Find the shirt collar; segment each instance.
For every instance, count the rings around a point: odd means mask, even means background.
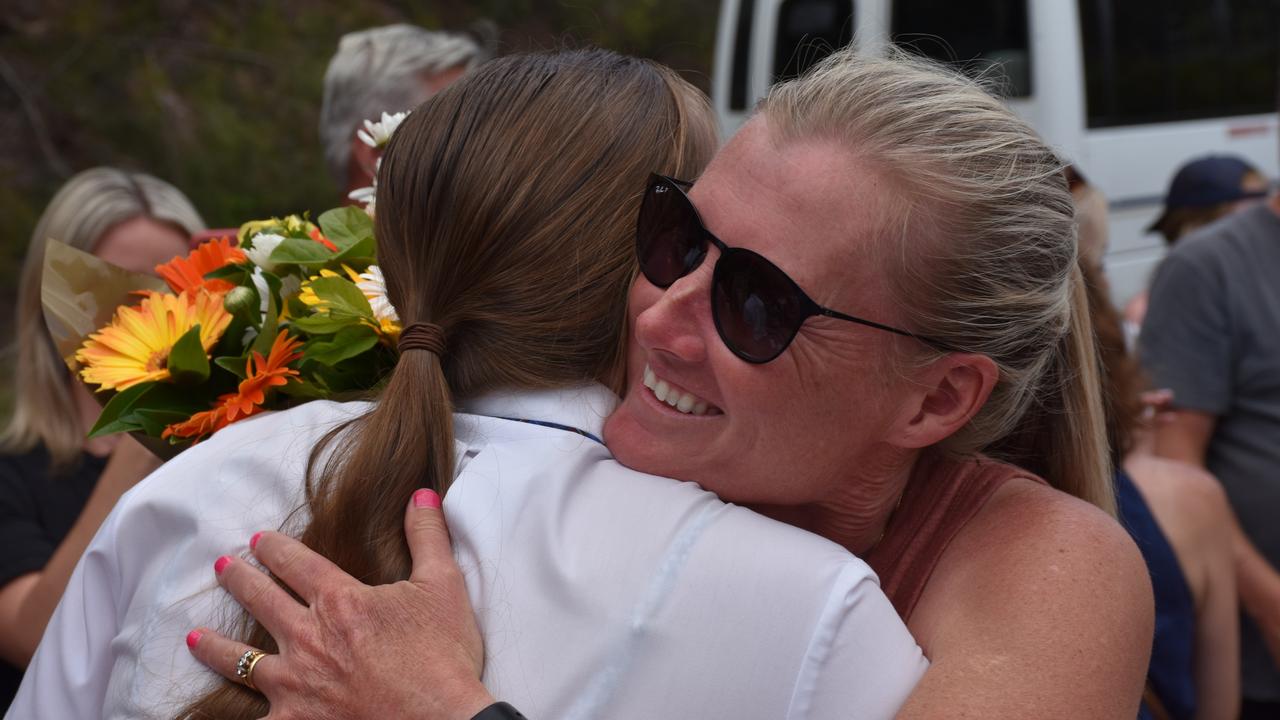
[[[502,390],[489,393],[460,402],[458,408],[461,412],[492,417],[555,423],[583,431],[602,438],[605,421],[619,403],[619,398],[611,391],[597,382],[573,387],[543,390]]]

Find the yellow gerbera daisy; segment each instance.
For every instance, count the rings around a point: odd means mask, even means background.
[[[210,351],[220,338],[232,319],[223,307],[223,293],[199,290],[192,293],[184,292],[177,295],[151,292],[135,307],[120,307],[110,323],[99,332],[92,334],[76,354],[76,359],[84,366],[80,376],[87,382],[99,386],[99,390],[123,390],[140,383],[168,379],[167,359],[173,345],[194,326],[199,325],[201,342],[206,352]]]

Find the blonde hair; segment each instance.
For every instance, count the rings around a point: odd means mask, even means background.
[[[762,104],[771,129],[784,138],[817,137],[839,141],[883,172],[897,190],[896,213],[884,240],[891,277],[910,328],[950,346],[989,356],[999,367],[999,380],[988,401],[970,423],[942,444],[945,450],[962,454],[983,453],[1024,466],[1060,489],[1114,513],[1098,362],[1085,290],[1079,269],[1072,203],[1060,160],[1035,132],[978,83],[928,61],[895,50],[886,58],[864,57],[846,49],[831,56],[803,78],[776,86]]]
[[[204,229],[204,222],[189,200],[177,188],[152,176],[103,167],[83,171],[67,181],[55,195],[36,224],[24,262],[16,305],[15,340],[11,351],[17,358],[13,377],[13,412],[0,438],[0,445],[6,452],[23,452],[43,444],[56,468],[75,462],[85,439],[72,393],[71,377],[65,364],[58,356],[45,323],[41,299],[41,288],[46,242],[51,238],[91,253],[99,240],[114,226],[139,216],[174,225],[189,235]]]

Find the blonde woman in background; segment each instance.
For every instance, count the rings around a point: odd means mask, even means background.
[[[120,496],[161,462],[133,439],[121,436],[85,439],[101,408],[84,386],[76,380],[56,352],[42,312],[41,283],[47,239],[54,238],[128,270],[151,273],[156,265],[186,252],[190,235],[204,228],[203,220],[187,198],[176,188],[151,176],[103,167],[81,172],[66,183],[51,200],[33,232],[22,273],[16,310],[15,371],[12,377],[13,411],[0,441],[0,603],[0,707],[8,707],[31,656],[81,554]]]

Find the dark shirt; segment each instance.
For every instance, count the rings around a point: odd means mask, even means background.
[[[1191,592],[1174,551],[1135,484],[1123,470],[1117,469],[1115,479],[1119,519],[1140,549],[1151,578],[1155,603],[1155,628],[1152,653],[1147,677],[1148,683],[1172,720],[1191,720],[1195,715],[1196,700],[1194,670],[1195,608]],[[1140,720],[1149,720],[1154,716],[1144,701],[1138,716]]]
[[[98,458],[85,453],[73,467],[56,474],[51,472],[48,454],[42,446],[23,454],[0,454],[0,549],[0,588],[20,576],[42,570],[68,534],[83,510],[94,487],[106,464],[106,458]],[[24,671],[0,660],[0,713],[7,709],[16,693]]]

